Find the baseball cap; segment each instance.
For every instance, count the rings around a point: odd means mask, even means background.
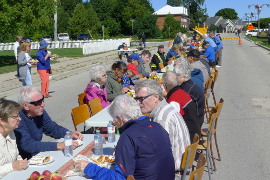
[[[159,45],[158,48],[164,48],[164,45]]]
[[[135,75],[139,75],[139,71],[138,73],[136,66],[133,64],[128,64],[127,67],[127,69],[132,71]]]
[[[129,56],[129,60],[130,59],[136,60],[142,63],[144,62],[141,58],[139,54],[137,53],[133,53]]]

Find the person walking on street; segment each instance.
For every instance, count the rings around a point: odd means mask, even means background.
[[[40,45],[39,50],[38,50],[36,55],[39,62],[37,64],[37,70],[40,76],[41,82],[41,91],[44,97],[47,98],[52,96],[49,93],[49,74],[51,73],[51,69],[50,62],[51,52],[47,51],[47,47],[49,44],[44,40],[43,39],[40,43]]]
[[[146,37],[144,32],[143,31],[141,39],[144,45],[144,50],[146,47]]]

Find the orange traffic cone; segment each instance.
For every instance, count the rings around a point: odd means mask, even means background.
[[[239,39],[238,45],[242,45],[242,41],[243,40]]]
[[[172,46],[171,45],[171,41],[168,42],[168,47]]]

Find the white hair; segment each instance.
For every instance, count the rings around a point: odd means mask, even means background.
[[[191,69],[190,65],[189,65],[186,63],[182,63],[174,67],[174,71],[177,75],[181,77],[185,77],[187,81],[188,80],[191,78],[191,73],[192,69]]]
[[[112,103],[109,108],[109,113],[112,117],[114,120],[117,117],[123,118],[125,122],[130,121],[128,120],[136,119],[142,116],[141,110],[139,105],[134,99],[127,95],[123,94],[116,97]]]
[[[179,84],[178,81],[178,77],[176,73],[172,71],[168,71],[164,73],[162,77],[162,81],[164,85],[165,84],[167,87],[167,88],[171,90],[173,88]]]
[[[146,79],[148,80],[144,80],[139,82],[135,85],[135,91],[136,93],[141,89],[145,87],[147,87],[147,91],[148,95],[153,94],[158,94],[160,102],[161,101],[163,100],[162,89],[160,85],[155,81],[151,79]]]
[[[32,97],[37,94],[41,94],[41,93],[36,87],[30,86],[25,86],[21,88],[20,91],[19,95],[18,96],[18,103],[21,105],[25,104],[23,103],[28,103],[32,101]]]
[[[103,75],[106,74],[106,70],[105,66],[104,66],[100,64],[96,64],[98,65],[94,65],[90,67],[89,73],[91,81],[95,81],[102,78]]]
[[[203,34],[202,37],[205,38],[209,36],[207,34]]]

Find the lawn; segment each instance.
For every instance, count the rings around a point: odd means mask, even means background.
[[[270,44],[268,44],[268,39],[267,38],[263,38],[251,37],[246,37],[246,38],[251,40],[262,45],[267,47],[270,48]]]
[[[13,51],[1,51],[0,54],[0,74],[16,71],[16,67],[17,67],[15,60],[14,53]],[[81,48],[72,48],[68,49],[51,49],[52,54],[56,54],[60,56],[58,57],[80,57],[91,56],[95,54],[87,55],[83,55],[82,50]],[[36,54],[37,50],[32,50],[30,54],[32,58],[36,59]],[[51,61],[51,63],[56,63],[59,61]]]

